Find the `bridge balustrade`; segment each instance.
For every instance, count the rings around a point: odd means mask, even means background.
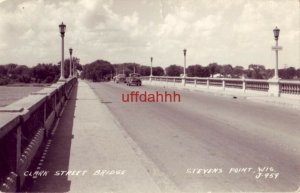
[[[182,83],[182,78],[174,78],[175,81],[173,82],[178,83]]]
[[[283,81],[281,82],[280,91],[281,93],[293,95],[300,95],[300,86],[299,82],[293,81]]]
[[[243,78],[242,79],[224,78],[197,77],[179,77],[157,76],[152,76],[151,81],[155,81],[166,82],[166,84],[172,83],[183,86],[192,86],[197,87],[197,85],[208,88],[212,87],[219,88],[225,90],[229,88],[234,89],[245,92],[250,91],[256,91],[260,93],[267,93],[271,96],[280,96],[280,94],[291,95],[296,96],[300,96],[300,81],[275,80],[270,79],[270,80],[247,79]],[[143,77],[143,80],[151,80],[144,77]],[[185,83],[183,84],[176,84],[177,83]]]
[[[246,81],[246,90],[252,90],[259,91],[268,92],[269,88],[269,83],[267,81],[263,80],[262,81],[260,80],[250,80]]]
[[[239,89],[243,89],[243,81],[241,80],[227,80],[229,81],[225,81],[225,87]]]
[[[13,192],[20,191],[25,182],[26,178],[24,172],[33,167],[35,158],[39,156],[41,148],[46,139],[50,137],[54,124],[69,96],[72,89],[78,80],[74,78],[72,79],[54,84],[17,101],[5,107],[0,108],[0,187],[0,191],[7,192]]]
[[[208,85],[208,80],[206,79],[196,79],[196,84],[199,85]]]
[[[211,86],[222,87],[223,85],[223,84],[222,80],[215,79],[211,79],[210,81],[209,79],[209,85]]]
[[[191,78],[187,78],[185,79],[186,83],[187,84],[195,84],[195,79]]]

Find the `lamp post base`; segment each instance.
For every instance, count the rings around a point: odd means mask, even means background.
[[[270,96],[279,97],[280,95],[280,78],[276,77],[272,77],[274,78],[268,80],[269,84],[268,95]]]
[[[180,78],[182,78],[182,85],[185,86],[186,84],[186,75],[184,75]]]
[[[56,82],[66,82],[66,79],[65,78],[61,78]]]

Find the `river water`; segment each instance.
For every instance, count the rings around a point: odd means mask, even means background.
[[[0,107],[2,107],[12,103],[30,94],[30,93],[38,91],[42,89],[43,87],[24,86],[0,86]]]

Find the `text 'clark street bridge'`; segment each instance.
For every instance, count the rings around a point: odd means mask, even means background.
[[[299,191],[300,179],[300,132],[299,128],[300,118],[300,81],[241,79],[151,76],[142,78],[142,86],[129,86],[112,82],[95,83],[73,78],[58,82],[33,93],[0,109],[0,191],[5,192],[111,192],[115,193],[198,192],[292,192]]]

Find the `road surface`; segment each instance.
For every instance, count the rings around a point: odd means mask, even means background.
[[[229,97],[216,96],[208,93],[184,90],[176,90],[181,96],[181,102],[175,103],[150,103],[122,102],[122,94],[127,94],[133,91],[146,92],[171,92],[175,90],[159,87],[144,86],[140,87],[130,87],[123,84],[117,84],[111,83],[89,83],[102,102],[106,104],[130,138],[133,148],[142,159],[149,172],[164,191],[168,191],[168,187],[176,188],[179,192],[195,192],[224,191],[235,192],[239,191],[256,192],[283,192],[296,191],[300,184],[300,148],[299,111],[291,109],[261,104],[242,99],[236,99]]]

